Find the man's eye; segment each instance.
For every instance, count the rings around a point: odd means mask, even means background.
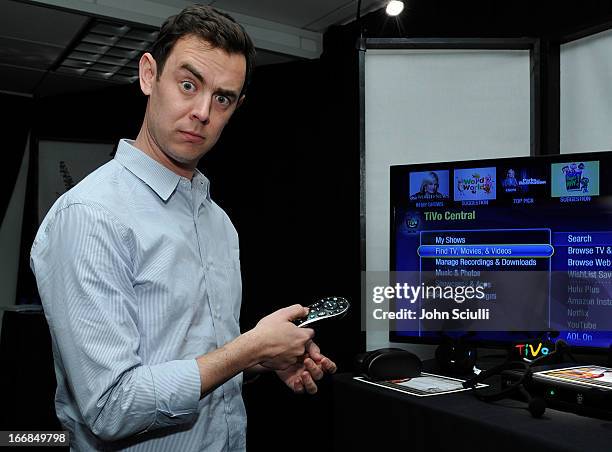
[[[195,85],[192,83],[188,81],[183,81],[182,83],[181,81],[181,85],[184,91],[192,91],[195,89]]]
[[[230,101],[228,97],[222,95],[218,95],[217,97],[217,101],[222,105],[224,106],[228,106],[230,103]]]

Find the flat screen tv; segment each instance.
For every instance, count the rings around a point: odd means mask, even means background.
[[[551,336],[562,338],[574,347],[597,350],[609,347],[612,342],[612,176],[612,152],[603,152],[391,166],[390,270],[399,274],[418,275],[417,283],[444,287],[469,280],[471,285],[479,285],[486,294],[486,301],[497,309],[499,323],[490,323],[491,328],[472,329],[473,321],[457,319],[450,329],[432,327],[427,319],[397,317],[389,321],[390,340],[394,342],[439,343],[444,338],[461,338],[482,346],[508,345],[526,339]],[[428,301],[421,298],[414,303],[419,307]]]

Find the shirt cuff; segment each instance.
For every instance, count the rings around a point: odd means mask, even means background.
[[[176,360],[150,366],[155,391],[157,414],[155,423],[164,425],[176,423],[179,418],[196,413],[198,409],[201,389],[201,380],[198,366],[195,359],[188,360]]]

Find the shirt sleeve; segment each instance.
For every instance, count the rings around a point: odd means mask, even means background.
[[[57,211],[51,219],[43,223],[31,250],[31,267],[35,274],[43,305],[59,360],[84,421],[95,435],[104,440],[114,440],[150,430],[191,421],[197,413],[200,394],[200,375],[195,359],[170,361],[154,365],[144,365],[138,354],[140,339],[138,320],[138,303],[134,288],[133,261],[134,249],[129,230],[103,209],[85,204],[72,204]]]

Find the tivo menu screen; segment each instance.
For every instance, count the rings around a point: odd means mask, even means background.
[[[399,166],[391,167],[391,271],[431,274],[438,284],[452,284],[454,280],[470,278],[475,282],[496,279],[487,292],[488,299],[515,308],[526,324],[517,326],[526,336],[538,334],[537,329],[561,332],[561,337],[578,346],[607,347],[612,339],[612,182],[606,175],[612,165],[612,152],[595,153]],[[395,329],[399,335],[424,335],[417,320],[396,322]],[[496,340],[511,340],[521,333],[509,331],[491,331],[487,337]]]

